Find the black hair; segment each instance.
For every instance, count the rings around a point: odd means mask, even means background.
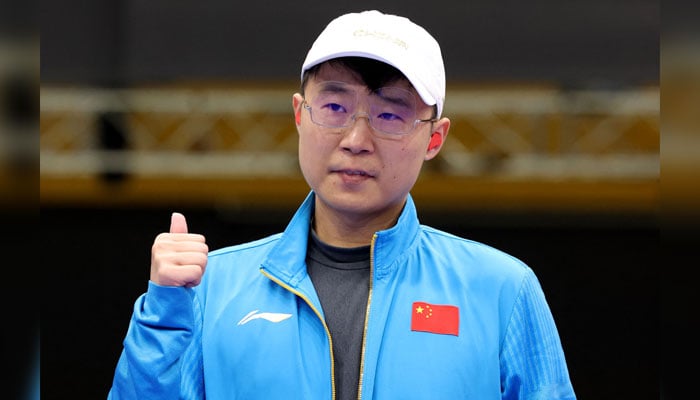
[[[334,67],[343,67],[348,69],[355,73],[368,88],[373,91],[394,82],[407,79],[399,70],[392,66],[383,62],[368,58],[362,57],[340,57],[316,65],[305,71],[301,85],[301,93],[304,94],[304,89],[310,77],[316,75],[323,64],[328,64]]]
[[[339,57],[316,65],[306,70],[304,73],[301,84],[300,93],[304,96],[304,91],[309,79],[318,73],[322,65],[328,64],[332,67],[344,67],[355,73],[369,90],[373,91],[401,80],[405,80],[411,84],[402,72],[396,68],[386,63],[373,59],[362,57]],[[437,112],[437,107],[433,106],[433,118]]]

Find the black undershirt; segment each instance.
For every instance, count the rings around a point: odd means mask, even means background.
[[[332,339],[335,369],[336,394],[338,400],[357,399],[358,391],[362,341],[369,290],[370,264],[370,246],[351,248],[341,248],[328,245],[320,241],[312,230],[309,239],[306,259],[307,269],[318,295]]]

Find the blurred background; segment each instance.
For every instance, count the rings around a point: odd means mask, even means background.
[[[146,289],[152,240],[168,227],[171,211],[184,212],[191,231],[205,234],[211,249],[251,240],[282,230],[308,190],[298,168],[291,96],[298,89],[300,66],[310,45],[327,23],[341,13],[373,8],[406,16],[427,28],[442,45],[448,81],[445,114],[453,120],[450,135],[440,156],[427,164],[413,192],[422,222],[502,249],[530,264],[540,279],[558,325],[573,383],[580,399],[650,399],[673,398],[659,376],[659,281],[674,262],[660,263],[659,227],[665,222],[690,239],[699,198],[694,171],[698,154],[693,119],[700,115],[681,94],[661,99],[688,120],[668,136],[671,186],[661,186],[660,5],[654,1],[445,1],[356,1],[348,7],[321,1],[236,3],[226,2],[104,0],[45,2],[41,9],[40,168],[41,264],[45,266],[41,318],[42,398],[106,398],[136,297]],[[692,28],[671,41],[678,49],[666,68],[681,93],[696,81]],[[672,317],[664,325],[682,329]]]
[[[4,268],[3,275],[7,284],[0,293],[0,302],[6,306],[3,310],[3,326],[0,342],[0,352],[3,362],[7,367],[0,377],[0,384],[3,389],[3,398],[29,400],[39,400],[39,312],[40,286],[36,279],[40,264],[25,256],[40,246],[38,225],[39,213],[39,39],[36,4],[29,0],[20,3],[0,0],[0,225],[3,235],[0,245]]]

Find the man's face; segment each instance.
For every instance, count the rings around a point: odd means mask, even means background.
[[[386,113],[378,109],[376,95],[371,95],[360,79],[347,69],[326,64],[321,67],[318,74],[310,79],[305,89],[306,99],[299,94],[294,94],[293,103],[299,136],[299,159],[302,172],[307,182],[316,194],[319,205],[349,216],[366,217],[386,215],[399,212],[407,195],[416,181],[424,161],[433,158],[438,152],[441,146],[429,149],[431,134],[436,133],[444,140],[449,127],[449,120],[444,118],[435,123],[426,122],[418,123],[409,133],[402,135],[387,135],[377,131],[369,123],[367,116],[371,113],[373,118],[385,118]],[[349,115],[357,115],[356,119],[349,122],[349,126],[338,128],[319,125],[312,120],[312,112],[317,123],[322,118],[321,114],[325,110],[315,101],[322,94],[325,82],[344,82],[343,88],[350,90],[356,100],[347,109]],[[405,80],[390,85],[408,90],[415,104],[415,119],[428,119],[432,117],[432,107],[425,104]],[[333,100],[320,103],[324,105],[332,103],[330,113],[347,107],[340,107]]]

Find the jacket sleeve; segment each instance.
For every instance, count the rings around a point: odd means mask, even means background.
[[[201,345],[201,310],[193,289],[178,287],[165,287],[149,282],[147,292],[137,299],[126,336],[123,342],[123,349],[117,364],[112,386],[108,395],[108,400],[131,399],[204,399],[204,390]]]
[[[555,323],[541,287],[533,271],[528,267],[525,277],[516,300],[501,350],[501,372],[502,398],[509,400],[575,400],[576,398],[570,379],[563,350]]]

